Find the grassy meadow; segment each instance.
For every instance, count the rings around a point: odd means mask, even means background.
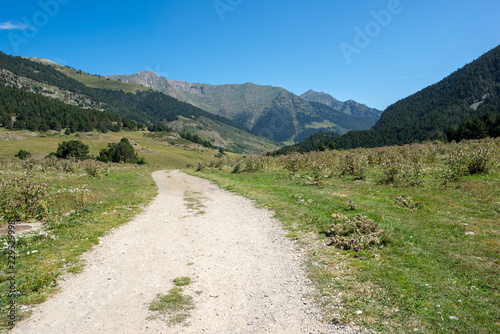
[[[57,278],[63,274],[79,272],[84,268],[78,257],[98,243],[98,238],[114,228],[128,221],[143,209],[156,193],[156,187],[151,178],[152,167],[131,165],[103,164],[90,161],[80,162],[62,161],[55,159],[29,159],[24,161],[9,157],[0,157],[0,206],[2,213],[0,220],[0,227],[3,231],[0,242],[2,255],[0,259],[0,310],[0,332],[9,329],[8,307],[13,298],[17,303],[17,322],[29,313],[29,305],[43,302],[49,295],[57,290]],[[15,264],[12,273],[8,260],[10,240],[6,232],[9,221],[17,221],[15,249]],[[41,229],[22,233],[19,229],[19,223],[41,224]],[[14,295],[7,294],[13,277],[16,287]]]
[[[84,268],[78,257],[98,242],[98,238],[113,228],[125,223],[142,210],[157,192],[150,172],[159,169],[197,167],[188,171],[192,174],[211,179],[221,186],[250,198],[274,211],[287,230],[288,235],[307,251],[307,266],[310,278],[317,287],[319,304],[323,305],[327,321],[355,324],[373,333],[453,333],[492,333],[500,331],[499,279],[500,251],[499,227],[500,223],[500,140],[465,141],[458,144],[432,143],[370,149],[315,152],[274,157],[225,155],[222,159],[215,158],[219,152],[192,145],[178,138],[140,132],[58,134],[54,133],[41,134],[0,129],[0,228],[5,232],[10,221],[38,224],[42,229],[17,235],[15,275],[18,320],[29,313],[30,305],[40,303],[57,290],[57,279],[60,275],[80,272]],[[78,139],[90,146],[91,155],[95,155],[110,142],[117,142],[124,137],[129,138],[137,153],[148,161],[149,165],[102,164],[91,160],[80,162],[44,158],[48,153],[56,151],[59,142]],[[11,297],[8,293],[11,277],[8,266],[8,235],[1,235],[0,286],[0,333],[9,329],[7,310]],[[23,161],[13,156],[22,148],[33,155]]]
[[[59,143],[71,140],[79,140],[90,146],[90,155],[98,156],[100,150],[107,147],[108,143],[115,142],[119,142],[122,137],[130,139],[139,155],[139,156],[144,157],[149,164],[170,168],[184,168],[188,164],[198,163],[200,161],[207,161],[216,160],[217,150],[204,148],[181,139],[167,141],[147,136],[148,132],[143,131],[119,132],[109,132],[105,134],[97,132],[83,133],[74,133],[70,135],[65,135],[57,132],[43,134],[26,131],[10,131],[0,128],[0,156],[14,156],[21,148],[32,153],[33,157],[42,158],[52,152],[56,151]]]
[[[500,333],[500,267],[500,173],[499,166],[500,140],[489,139],[451,144],[434,143],[345,151],[330,151],[274,157],[252,156],[209,163],[200,171],[191,173],[213,180],[226,189],[242,194],[273,210],[288,231],[288,236],[295,239],[308,250],[308,268],[310,277],[319,290],[318,300],[325,308],[327,321],[356,324],[373,333]]]

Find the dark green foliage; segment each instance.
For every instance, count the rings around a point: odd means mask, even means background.
[[[37,94],[14,88],[0,86],[0,125],[8,129],[20,130],[41,131],[54,130],[59,131],[65,128],[69,129],[64,133],[69,134],[76,131],[83,132],[91,131],[95,129],[104,130],[113,129],[122,126],[132,130],[137,128],[137,123],[130,120],[108,112],[104,112],[92,109],[84,109],[74,106],[68,105],[60,101]],[[11,122],[14,116],[15,121]]]
[[[272,108],[268,108],[263,111],[261,116],[252,129],[257,134],[262,136],[279,142],[288,140],[291,137],[296,133],[296,127],[294,124],[293,116],[290,111],[286,106],[277,106]]]
[[[14,156],[22,160],[24,160],[30,157],[31,155],[31,153],[25,150],[22,150],[22,149]]]
[[[305,152],[315,150],[321,145],[327,146],[329,142],[336,143],[336,148],[343,149],[362,147],[376,147],[407,144],[417,142],[437,140],[445,140],[456,135],[450,128],[457,127],[467,120],[473,119],[487,113],[500,114],[500,45],[484,55],[436,84],[428,87],[413,95],[397,102],[386,109],[379,120],[371,130],[359,131],[352,131],[342,136],[331,133],[326,133],[315,134],[302,143],[281,149],[276,153],[285,153],[293,151]],[[472,138],[483,136],[485,131],[479,121],[471,121],[462,127],[464,133],[458,137],[468,136]],[[498,130],[493,125],[492,134],[497,134]],[[444,135],[448,130],[449,136]]]
[[[97,159],[103,162],[113,162],[118,163],[122,162],[127,163],[132,163],[145,164],[146,162],[143,158],[139,158],[133,147],[127,138],[122,138],[119,143],[109,143],[107,148],[101,150],[98,158]]]
[[[150,132],[173,132],[173,129],[170,128],[166,126],[159,124],[155,124],[147,127]]]
[[[447,138],[450,142],[454,140],[458,142],[462,140],[475,139],[482,139],[488,137],[500,137],[500,113],[496,115],[489,112],[479,117],[477,117],[471,120],[467,120],[461,124],[458,128],[450,128],[446,133]]]
[[[73,158],[80,160],[88,159],[89,150],[89,146],[78,140],[70,140],[72,141],[67,141],[60,143],[57,150],[54,154],[56,157],[64,159]]]
[[[180,136],[185,139],[194,143],[195,143],[199,144],[208,148],[214,148],[210,141],[206,140],[204,140],[200,137],[198,135],[189,133],[190,132],[182,132],[184,133],[180,133]]]

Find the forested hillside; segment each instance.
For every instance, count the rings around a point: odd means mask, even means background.
[[[26,58],[9,56],[0,52],[0,87],[2,87],[2,100],[0,104],[0,120],[6,127],[14,129],[25,129],[44,131],[52,129],[68,128],[72,131],[86,131],[96,128],[102,131],[117,130],[122,127],[133,128],[146,126],[150,129],[169,127],[181,133],[185,132],[197,137],[200,141],[240,152],[259,152],[276,149],[276,145],[270,141],[252,134],[243,126],[223,117],[215,115],[154,90],[150,89],[137,90],[133,93],[115,89],[91,88],[56,69],[59,65],[30,60]],[[130,88],[138,86],[130,84]]]
[[[296,150],[302,152],[316,150],[319,145],[327,146],[331,143],[340,148],[373,147],[405,144],[430,140],[447,140],[446,132],[461,125],[464,121],[479,117],[488,112],[495,114],[500,113],[500,47],[497,47],[478,59],[460,69],[438,83],[428,87],[390,106],[385,110],[380,119],[371,130],[361,131],[352,131],[342,136],[322,133],[311,136],[302,143],[280,149],[279,154]]]
[[[84,95],[100,106],[104,109],[135,120],[147,123],[153,123],[176,120],[180,116],[188,118],[202,116],[242,129],[244,128],[237,124],[227,119],[211,114],[193,106],[173,98],[152,90],[146,92],[128,93],[112,90],[90,88],[58,71],[51,66],[19,57],[12,57],[0,52],[0,68],[3,68],[17,75],[34,80],[38,82],[48,84],[75,93]]]
[[[122,128],[133,130],[145,125],[109,112],[104,112],[93,109],[84,109],[66,104],[57,100],[33,93],[14,88],[6,87],[0,85],[0,125],[8,129],[20,130],[25,129],[33,131],[61,130],[67,128],[70,132],[83,131],[91,131],[95,129],[105,133],[109,130],[118,131]]]

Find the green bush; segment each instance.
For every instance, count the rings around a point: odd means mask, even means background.
[[[57,150],[53,155],[59,158],[65,159],[74,158],[78,160],[83,160],[89,158],[88,153],[89,155],[89,145],[85,144],[79,140],[70,140],[72,141],[67,141],[60,143]]]
[[[97,159],[103,162],[110,162],[121,163],[119,162],[129,163],[146,164],[146,159],[138,157],[138,156],[133,147],[127,138],[122,138],[119,143],[109,143],[107,148],[101,150],[98,158]]]
[[[24,160],[30,157],[31,155],[31,153],[27,151],[21,149],[15,156],[16,157],[22,160]]]
[[[23,178],[15,178],[15,177],[9,180],[1,180],[0,187],[0,219],[4,219],[7,221],[20,221],[27,220],[31,218],[43,218],[47,213],[47,205],[45,201],[48,184],[41,184],[37,185]]]

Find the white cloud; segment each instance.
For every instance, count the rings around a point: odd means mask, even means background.
[[[0,22],[0,30],[33,30],[33,28],[28,25],[24,23],[18,22],[9,21],[5,22]]]

